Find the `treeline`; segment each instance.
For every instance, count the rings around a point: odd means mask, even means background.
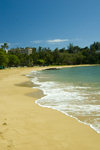
[[[55,50],[51,50],[50,48],[45,48],[39,47],[38,49],[34,48],[32,48],[32,54],[29,55],[25,54],[21,54],[19,51],[20,48],[13,48],[14,52],[9,50],[7,54],[6,51],[8,48],[8,47],[7,43],[4,43],[4,45],[1,45],[0,52],[0,66],[9,67],[26,66],[42,65],[46,66],[51,65],[66,65],[91,64],[100,64],[100,42],[94,42],[91,46],[90,44],[90,48],[86,47],[85,48],[81,48],[78,46],[73,46],[73,44],[69,44],[68,48],[66,49],[64,48],[60,49],[56,48]]]

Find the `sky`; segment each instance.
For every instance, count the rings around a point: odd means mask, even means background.
[[[57,46],[59,48],[68,47],[69,43],[73,43],[73,45],[77,45],[81,47],[89,46],[95,41],[99,41],[100,43],[100,0],[0,0],[0,45],[5,42],[7,42],[9,46],[9,48],[18,47],[27,47],[25,46],[34,47],[39,47],[37,46],[48,47],[54,50]]]

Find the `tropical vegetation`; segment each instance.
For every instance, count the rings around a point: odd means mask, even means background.
[[[7,54],[6,51],[8,48],[7,42],[0,46],[0,66],[6,67],[10,67],[27,66],[32,66],[37,65],[41,66],[56,65],[66,65],[91,64],[100,64],[100,42],[94,42],[94,43],[89,46],[91,47],[87,47],[81,48],[78,46],[74,46],[73,44],[69,44],[68,48],[63,48],[59,49],[57,48],[53,50],[52,50],[49,48],[44,48],[40,47],[38,48],[32,47],[32,54],[29,55],[25,54],[21,54],[19,50],[21,48],[17,48],[9,49]],[[16,52],[13,52],[14,51]]]

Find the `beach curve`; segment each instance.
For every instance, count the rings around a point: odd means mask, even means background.
[[[48,149],[57,150],[65,149],[72,150],[72,149],[79,150],[84,150],[82,149],[91,150],[99,150],[100,148],[100,135],[98,134],[89,127],[76,121],[75,119],[68,117],[55,110],[40,107],[33,102],[37,99],[33,94],[40,91],[36,88],[32,89],[31,83],[25,86],[24,86],[26,82],[29,82],[29,80],[25,75],[29,73],[29,72],[33,70],[37,70],[46,69],[44,68],[34,67],[36,68],[24,68],[8,69],[0,71],[0,90],[0,119],[1,117],[0,126],[1,126],[0,131],[0,146],[1,150],[13,149],[20,150],[27,150],[27,149],[31,150],[35,149],[36,150],[50,150]],[[19,85],[24,82],[23,86]],[[33,93],[32,95],[31,97],[31,93]]]

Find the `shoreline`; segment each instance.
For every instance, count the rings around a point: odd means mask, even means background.
[[[41,107],[45,108],[49,108],[57,111],[60,112],[66,116],[73,118],[78,121],[78,122],[88,126],[92,129],[97,133],[100,134],[100,130],[99,132],[92,124],[84,122],[78,119],[78,118],[68,114],[68,113],[63,112],[65,111],[61,111],[51,106],[46,106],[39,103],[38,100],[39,100],[43,97],[45,97],[45,95],[43,92],[44,95],[40,98],[35,101],[35,103]],[[59,67],[55,66],[54,67],[54,68],[51,67],[50,69],[49,67],[47,68],[42,70],[56,70],[65,68],[78,67],[82,67],[95,66],[99,66],[97,65],[74,65],[72,66],[61,66],[63,67],[59,66],[61,67],[57,66]],[[36,87],[37,88],[40,90],[42,90],[40,88]],[[32,83],[34,83],[33,80]]]
[[[44,95],[42,96],[41,98],[37,99],[35,102],[37,105],[39,105],[40,107],[48,108],[59,111],[59,112],[63,113],[65,115],[75,119],[76,120],[80,123],[84,124],[90,127],[90,128],[92,128],[96,133],[100,134],[100,131],[97,130],[92,124],[93,124],[87,123],[80,120],[78,118],[68,114],[68,113],[66,113],[65,112],[55,108],[55,107],[52,107],[52,106],[46,106],[39,103],[38,100],[41,100],[42,97],[45,97],[45,94],[43,93]],[[65,67],[60,67],[60,68],[58,68],[56,66],[54,68],[47,68],[47,69],[43,69],[43,70],[58,70],[58,69],[62,69],[65,68]],[[71,67],[82,67],[81,65],[79,66],[76,65],[76,66],[71,66]],[[66,68],[69,68],[69,66],[66,66]],[[86,66],[82,66],[85,67],[88,66],[87,64]],[[41,90],[40,88],[37,89]],[[92,66],[95,66],[95,65],[92,65]],[[32,83],[35,83],[32,81]],[[91,66],[91,65],[90,65]]]
[[[40,104],[36,101],[38,101],[38,99],[34,102],[41,107],[55,110],[62,113],[64,115],[74,119],[78,122],[87,126],[88,126],[94,131],[98,134],[100,134],[100,132],[93,127],[92,124],[86,123],[79,120],[78,118],[68,114],[69,113],[65,113],[64,111],[57,110],[57,109],[50,106],[44,106]]]
[[[43,149],[44,150],[59,150],[64,149],[64,150],[68,149],[73,150],[73,149],[78,150],[83,150],[84,148],[87,150],[99,150],[100,148],[100,135],[96,133],[89,127],[76,121],[76,120],[70,117],[64,115],[56,110],[48,109],[39,106],[34,103],[37,99],[34,95],[40,91],[36,88],[32,89],[31,85],[23,85],[24,83],[29,81],[29,79],[25,76],[31,71],[41,70],[45,67],[40,68],[38,67],[32,68],[21,68],[9,69],[0,71],[0,83],[1,81],[0,88],[1,88],[0,95],[1,95],[0,100],[0,110],[1,118],[0,127],[1,125],[0,132],[0,140],[1,138],[0,145],[1,149],[5,150],[9,149],[24,150],[30,149],[28,150],[33,150],[33,148],[37,150]],[[32,96],[28,96],[27,94],[33,94]],[[19,84],[23,83],[22,86]]]

